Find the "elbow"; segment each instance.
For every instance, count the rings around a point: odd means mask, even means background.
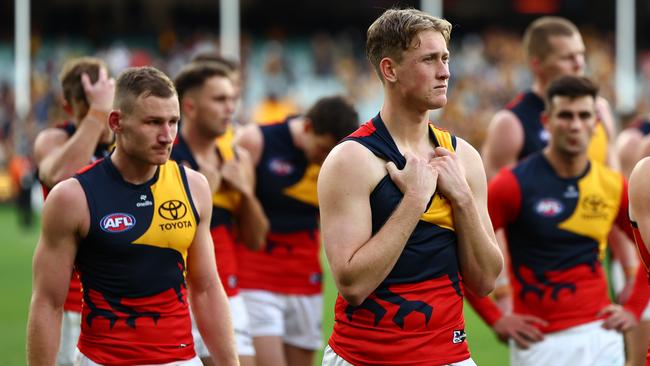
[[[265,246],[266,241],[264,235],[257,235],[259,236],[255,236],[248,238],[245,241],[246,246],[249,250],[254,251],[261,251]]]
[[[476,295],[481,296],[479,297],[484,297],[490,294],[496,287],[496,280],[492,281],[479,281],[479,283],[471,284],[473,285],[467,284],[466,284],[471,291]]]
[[[356,285],[351,281],[342,279],[337,282],[337,287],[342,298],[349,304],[356,307],[361,305],[371,293],[363,290],[358,284]]]

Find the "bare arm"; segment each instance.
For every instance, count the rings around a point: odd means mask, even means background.
[[[194,239],[189,249],[187,270],[189,289],[190,302],[200,333],[214,360],[221,366],[238,365],[238,360],[234,340],[234,334],[227,297],[217,274],[215,263],[214,251],[209,229],[211,214],[211,195],[206,178],[197,172],[186,169],[188,180],[194,203],[200,216],[200,221]]]
[[[637,223],[640,234],[646,247],[650,251],[650,186],[647,185],[650,178],[650,157],[647,157],[638,162],[630,175],[629,188],[630,218]]]
[[[318,181],[318,191],[321,219],[321,233],[327,256],[336,284],[341,296],[352,305],[360,305],[388,275],[396,263],[436,187],[436,173],[428,162],[407,154],[407,163],[403,170],[397,170],[393,163],[385,164],[371,154],[366,148],[355,142],[344,142],[332,150],[322,166]],[[381,229],[373,237],[369,197],[372,189],[387,172],[405,195]]]
[[[617,138],[615,147],[619,162],[621,167],[621,171],[626,178],[628,178],[634,166],[639,158],[639,151],[640,143],[642,138],[641,134],[638,130],[630,128],[622,131]]]
[[[264,247],[270,224],[258,199],[255,194],[255,172],[248,151],[237,148],[237,158],[226,162],[222,168],[222,173],[225,180],[241,193],[242,199],[235,218],[239,236],[247,247],[252,250],[259,250]]]
[[[495,114],[488,127],[485,141],[482,150],[482,154],[485,171],[488,180],[498,173],[501,168],[515,163],[523,146],[524,140],[524,132],[518,119],[510,110],[501,110]]]
[[[59,346],[61,321],[63,306],[67,294],[77,249],[77,242],[81,234],[87,232],[89,218],[87,205],[84,193],[78,182],[70,178],[53,189],[45,202],[42,218],[42,233],[35,251],[33,261],[33,287],[29,315],[27,334],[27,359],[29,365],[54,365]],[[61,217],[61,212],[65,212],[65,216]]]
[[[607,165],[612,169],[616,171],[621,171],[621,163],[616,152],[616,144],[615,140],[616,132],[615,121],[609,104],[607,100],[599,96],[596,101],[596,106],[597,112],[608,136],[607,157]]]
[[[87,75],[82,75],[82,82],[86,96],[90,104],[89,111],[79,124],[75,133],[69,139],[65,132],[56,128],[50,128],[41,132],[36,139],[34,149],[34,155],[39,171],[39,178],[47,187],[52,187],[59,182],[72,176],[77,171],[89,163],[103,133],[108,133],[108,115],[112,106],[114,90],[114,79],[108,78],[106,70],[102,68],[99,74],[99,78],[95,84],[91,84]]]
[[[473,147],[459,137],[456,155],[441,147],[436,148],[436,157],[433,162],[435,167],[438,171],[438,189],[451,203],[453,210],[455,230],[458,238],[458,250],[460,269],[463,276],[463,281],[476,295],[485,296],[494,289],[496,279],[503,268],[503,257],[497,243],[487,209],[487,185],[479,154]]]

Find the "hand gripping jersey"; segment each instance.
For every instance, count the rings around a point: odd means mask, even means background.
[[[104,365],[156,364],[190,359],[195,356],[188,305],[185,277],[188,248],[194,239],[199,218],[192,200],[184,168],[171,161],[159,167],[154,177],[146,183],[135,185],[124,181],[109,157],[94,164],[76,176],[85,192],[91,218],[88,235],[80,242],[76,262],[84,290],[83,294],[82,325],[78,349],[94,362]]]
[[[67,296],[64,305],[64,310],[80,313],[82,306],[82,288],[76,271],[73,271]],[[109,144],[99,144],[96,149],[93,156],[89,162],[91,163],[108,155],[110,150]],[[76,132],[76,126],[69,121],[54,127],[61,129],[70,137]],[[52,187],[48,187],[41,181],[41,186],[43,194],[43,199],[47,198],[49,191]]]
[[[213,193],[213,208],[210,226],[219,276],[227,295],[232,297],[238,293],[237,264],[235,253],[235,237],[233,231],[233,214],[239,206],[242,195],[229,187],[222,181],[219,190]],[[181,164],[186,164],[194,170],[198,170],[199,166],[184,139],[178,134],[172,150],[171,158]],[[232,145],[215,145],[215,152],[221,162],[236,158]]]
[[[514,313],[532,314],[549,322],[549,326],[541,330],[545,332],[557,331],[596,320],[598,311],[610,303],[607,291],[607,283],[601,263],[607,243],[607,236],[615,222],[623,229],[628,228],[627,217],[627,189],[625,181],[621,175],[608,169],[599,163],[591,161],[584,173],[575,178],[559,178],[542,153],[536,153],[511,170],[504,169],[489,183],[488,206],[494,229],[505,228],[507,237],[509,255],[511,259],[510,278],[513,289]]]
[[[287,121],[283,123],[263,126],[261,130],[264,142],[264,146],[260,160],[256,168],[256,194],[270,222],[270,231],[266,239],[266,246],[264,250],[257,252],[250,251],[242,245],[237,245],[237,257],[240,268],[240,288],[259,289],[282,294],[299,295],[313,295],[321,292],[321,269],[319,260],[320,244],[317,226],[318,205],[316,186],[320,166],[309,163],[304,153],[293,144]]]
[[[335,307],[335,325],[329,344],[334,351],[348,362],[358,365],[439,365],[462,361],[470,357],[465,335],[463,313],[463,295],[457,255],[457,240],[450,203],[437,192],[407,242],[403,251],[389,275],[361,305],[356,307],[349,305],[339,294]],[[405,164],[405,157],[400,153],[379,115],[346,138],[363,145],[381,159],[394,162],[401,170]],[[376,234],[393,212],[403,196],[399,189],[387,175],[376,186],[369,197],[372,215],[372,235]],[[431,125],[429,135],[434,144],[455,152],[456,137]]]
[[[542,123],[541,116],[545,108],[544,101],[536,94],[531,91],[528,91],[520,94],[505,107],[515,114],[519,120],[524,132],[524,143],[517,159],[520,160],[532,154],[542,150],[547,145],[549,136]],[[600,120],[596,125],[592,136],[588,150],[588,156],[593,160],[605,164],[607,159],[608,134]]]

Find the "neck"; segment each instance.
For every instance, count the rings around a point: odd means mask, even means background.
[[[417,144],[424,140],[428,141],[428,124],[429,126],[428,110],[418,110],[410,108],[408,104],[401,101],[396,101],[391,98],[387,97],[380,112],[381,117],[388,130],[398,146],[409,146]]]
[[[212,136],[199,130],[192,121],[186,120],[183,124],[181,131],[181,135],[186,142],[193,154],[203,156],[209,154],[214,154],[216,136]]]
[[[534,82],[532,86],[532,91],[542,99],[544,99],[544,93],[549,83],[545,81],[538,77],[537,77]]]
[[[128,156],[129,155],[121,149],[120,149],[118,144],[116,147],[114,152],[110,157],[113,164],[121,175],[124,180],[133,184],[141,184],[146,182],[153,178],[158,167],[159,166]]]
[[[560,178],[574,178],[582,174],[588,166],[588,158],[585,152],[577,155],[571,155],[563,153],[554,149],[549,145],[542,151],[547,160]]]

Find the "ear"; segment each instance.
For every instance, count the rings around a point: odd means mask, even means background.
[[[122,131],[121,118],[121,112],[118,110],[114,110],[110,112],[108,119],[109,128],[115,133],[121,132]]]
[[[542,62],[539,57],[535,56],[531,56],[529,62],[529,66],[534,75],[538,73],[541,67],[541,64]]]
[[[62,105],[65,112],[69,115],[73,115],[73,109],[71,105],[65,100],[63,100],[63,105]]]
[[[382,76],[385,81],[390,82],[396,82],[397,78],[397,73],[396,69],[397,63],[390,58],[386,57],[380,61],[379,66],[380,71]]]
[[[308,133],[312,132],[313,128],[313,125],[311,119],[304,117],[303,132]]]
[[[184,97],[181,102],[181,113],[189,119],[194,120],[196,115],[196,104],[192,97]]]

